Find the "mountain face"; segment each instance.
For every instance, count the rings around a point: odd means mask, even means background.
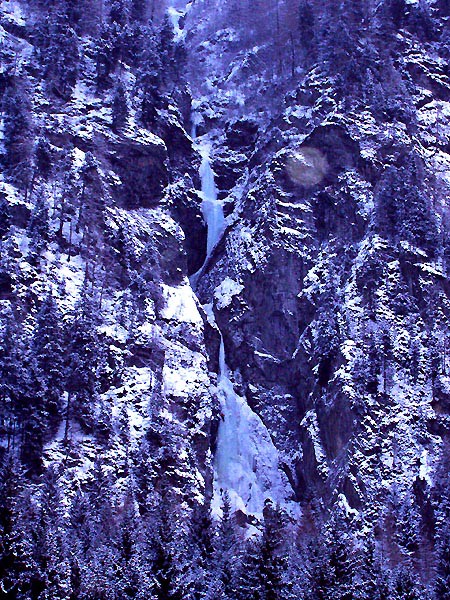
[[[0,251],[0,586],[5,599],[138,599],[315,600],[447,599],[450,587],[450,368],[449,349],[450,243],[448,201],[450,189],[450,8],[447,0],[199,0],[185,1],[125,0],[5,0],[0,3],[1,108]]]

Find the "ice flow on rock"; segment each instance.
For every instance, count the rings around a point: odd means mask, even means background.
[[[252,515],[261,516],[265,500],[269,498],[283,504],[286,498],[285,487],[278,467],[279,460],[278,453],[263,422],[257,414],[252,411],[245,399],[237,394],[229,377],[229,371],[226,363],[224,344],[221,336],[220,355],[220,365],[218,386],[223,418],[219,426],[215,463],[215,502],[217,508],[220,501],[220,490],[227,490],[235,508]]]
[[[203,141],[197,142],[197,148],[202,158],[199,172],[201,180],[202,213],[207,227],[207,248],[205,260],[201,268],[191,278],[192,285],[194,288],[200,275],[207,264],[215,246],[220,239],[225,227],[225,220],[222,203],[218,198],[218,191],[215,182],[214,174],[211,165],[210,153],[211,147],[209,143]]]
[[[218,510],[221,502],[221,490],[227,490],[233,505],[245,513],[261,517],[266,498],[285,504],[287,493],[287,488],[279,469],[279,455],[264,424],[258,415],[252,411],[245,399],[235,393],[226,361],[224,342],[221,333],[218,386],[222,416],[219,426],[215,462],[213,507]],[[191,283],[194,288],[206,265],[225,228],[225,220],[222,203],[219,199],[210,157],[211,147],[209,142],[202,139],[196,143],[202,158],[200,169],[202,209],[207,228],[207,251],[204,263],[198,272],[191,277]],[[214,320],[211,304],[206,309],[211,319]],[[195,137],[196,128],[194,120],[193,133]]]
[[[202,209],[205,220],[207,224],[207,259],[209,259],[213,249],[219,240],[224,229],[225,221],[222,204],[218,199],[218,193],[209,155],[209,147],[204,146],[201,148],[202,162],[200,168],[200,173],[202,185]]]

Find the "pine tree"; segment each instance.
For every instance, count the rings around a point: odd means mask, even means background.
[[[51,173],[53,165],[51,148],[47,138],[43,137],[39,137],[35,146],[34,153],[35,161],[35,165],[38,172],[44,179],[48,179]]]
[[[33,263],[37,263],[43,251],[47,248],[50,238],[49,217],[47,203],[44,194],[40,191],[39,191],[33,208],[27,230],[28,235],[30,238],[30,256]]]
[[[222,494],[222,513],[218,527],[217,538],[214,544],[214,567],[217,571],[218,578],[221,582],[221,588],[226,597],[231,597],[233,580],[235,555],[237,552],[237,539],[233,520],[231,502],[228,491],[225,490]]]
[[[325,542],[328,546],[326,550],[320,543],[317,548],[318,552],[316,566],[313,572],[313,584],[317,591],[317,599],[326,598],[328,593],[333,598],[341,600],[352,600],[353,579],[354,567],[352,553],[352,546],[347,526],[342,516],[338,514],[332,517],[325,528]]]
[[[395,241],[405,240],[426,250],[432,255],[436,252],[438,234],[435,221],[430,210],[429,202],[424,191],[424,185],[425,175],[423,166],[417,156],[410,154],[404,161],[408,164],[399,168],[392,167],[387,170],[382,179],[376,197],[376,209],[377,221],[382,233],[386,235]]]
[[[67,151],[61,162],[60,171],[62,175],[61,188],[61,193],[58,199],[58,203],[55,208],[58,214],[59,224],[57,234],[59,239],[63,239],[64,226],[68,219],[70,223],[69,243],[71,242],[72,230],[72,222],[74,218],[75,210],[79,203],[80,193],[80,185],[75,172],[73,160],[73,155],[71,151]],[[68,252],[70,256],[71,249],[69,247]]]
[[[175,48],[173,26],[167,13],[165,15],[159,29],[158,36],[158,44],[157,49],[161,63],[161,73],[163,82],[167,85],[171,81],[173,81],[175,67],[174,60]]]
[[[397,531],[396,536],[397,541],[403,551],[409,554],[413,554],[419,549],[421,536],[421,519],[420,514],[414,500],[414,496],[407,494],[404,497],[395,499],[393,508]]]
[[[11,215],[10,208],[9,204],[4,197],[0,197],[0,241],[7,237],[11,227]]]
[[[78,37],[70,24],[68,15],[63,4],[58,3],[48,14],[44,22],[40,24],[35,34],[37,45],[40,51],[40,56],[44,77],[52,93],[66,101],[70,99],[78,78],[79,58]]]
[[[3,432],[6,437],[6,446],[8,450],[14,445],[19,426],[19,422],[21,417],[21,406],[20,399],[21,395],[20,376],[22,369],[21,363],[23,358],[20,351],[21,347],[20,341],[22,337],[22,332],[13,312],[9,310],[4,316],[0,338],[0,412],[3,424]]]
[[[450,588],[450,530],[447,523],[443,523],[443,528],[445,530],[439,532],[439,538],[437,546],[437,556],[436,575],[434,587],[434,590],[437,600],[448,600]]]
[[[6,173],[10,178],[24,189],[26,196],[31,178],[31,157],[33,144],[32,133],[32,120],[30,103],[26,89],[18,85],[15,87],[8,87],[3,97],[2,103],[3,123],[3,142],[6,152],[3,161]]]
[[[264,584],[261,577],[262,553],[261,540],[256,538],[250,538],[244,545],[234,576],[232,595],[237,600],[264,600]]]
[[[180,571],[184,566],[182,559],[183,547],[183,534],[180,522],[179,508],[173,493],[168,489],[164,489],[161,494],[159,506],[154,508],[147,518],[147,522],[151,539],[152,570],[154,579],[153,594],[159,600],[170,598],[174,600],[183,600],[183,595],[179,585],[179,579]]]
[[[64,368],[63,354],[61,317],[56,303],[50,292],[44,301],[36,319],[36,323],[31,350],[34,354],[39,376],[43,383],[44,403],[44,410],[54,424],[61,418],[61,400],[63,389],[64,377],[63,366]]]
[[[118,534],[118,542],[121,564],[121,568],[119,586],[124,597],[136,598],[141,594],[147,594],[151,586],[148,575],[148,569],[145,564],[146,558],[143,552],[141,527],[141,523],[136,509],[134,485],[131,481],[125,497],[123,510],[120,518]]]
[[[316,25],[314,11],[311,3],[306,0],[300,0],[298,7],[298,31],[297,33],[300,46],[308,64],[312,64],[317,57],[316,32]]]
[[[422,586],[417,581],[417,576],[412,571],[412,570],[406,567],[401,567],[396,572],[393,586],[394,596],[396,600],[426,600]]]
[[[128,106],[125,87],[122,82],[119,82],[113,93],[112,108],[112,122],[113,130],[117,132],[126,126],[128,115]]]
[[[61,500],[57,473],[54,468],[49,466],[42,477],[42,484],[37,517],[34,525],[33,538],[34,544],[33,557],[37,564],[34,575],[34,579],[42,589],[40,597],[58,600],[65,600],[70,576],[69,563],[64,553],[65,541],[63,534],[63,524]]]
[[[98,393],[99,387],[98,369],[100,364],[101,352],[101,344],[96,331],[98,320],[96,308],[92,297],[84,290],[80,300],[75,307],[74,315],[67,332],[67,344],[68,348],[67,365],[67,378],[68,404],[66,410],[66,429],[68,429],[70,419],[77,419],[86,429],[91,429],[93,424],[92,417],[92,407]]]
[[[104,26],[101,31],[100,36],[97,42],[96,51],[96,79],[97,91],[100,93],[110,88],[112,84],[112,80],[111,76],[114,70],[115,66],[113,55],[114,42],[110,28],[108,26]]]
[[[403,27],[404,22],[407,11],[406,2],[405,0],[383,0],[383,7],[387,16],[391,19],[396,31]]]
[[[89,504],[89,498],[87,493],[78,490],[75,495],[70,506],[69,515],[68,532],[68,536],[71,542],[72,548],[72,553],[77,554],[77,565],[73,565],[75,569],[83,564],[93,545],[94,541],[94,526],[93,519],[94,515]]]
[[[158,49],[158,41],[153,31],[150,28],[146,33],[145,40],[142,53],[140,59],[140,65],[137,77],[137,84],[141,92],[141,104],[140,117],[144,126],[149,128],[156,123],[157,111],[161,105],[162,67],[161,56]]]
[[[425,0],[419,0],[419,2],[411,6],[411,13],[409,19],[409,24],[408,28],[416,35],[419,40],[429,42],[435,41],[438,36],[438,22],[434,19],[433,10],[429,3]]]
[[[6,454],[0,466],[0,577],[2,596],[6,600],[15,600],[21,597],[27,597],[26,594],[29,590],[29,572],[32,567],[32,560],[26,544],[27,535],[23,527],[23,518],[30,518],[30,514],[25,512],[25,506],[22,500],[22,496],[25,484],[24,478],[19,464],[12,454]]]
[[[280,600],[283,596],[283,575],[287,567],[287,555],[285,554],[286,536],[287,532],[286,527],[286,515],[279,506],[274,507],[270,501],[266,501],[264,511],[264,525],[261,543],[261,571],[262,593],[264,600]]]
[[[122,28],[128,24],[130,16],[130,5],[129,0],[112,0],[110,9],[109,14],[109,18],[111,22],[116,24]]]
[[[48,432],[48,415],[45,408],[45,396],[44,383],[41,377],[36,358],[31,348],[31,340],[27,337],[23,343],[21,368],[19,375],[19,420],[21,424],[21,440],[20,457],[22,462],[32,474],[40,474],[42,470],[42,455],[45,437]]]
[[[131,0],[131,20],[135,22],[145,23],[148,10],[148,0]]]

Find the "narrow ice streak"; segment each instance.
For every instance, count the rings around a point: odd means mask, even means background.
[[[197,137],[197,131],[198,125],[202,122],[202,118],[199,112],[195,111],[193,111],[191,117],[191,139],[195,141]]]
[[[214,174],[211,166],[210,151],[211,149],[209,143],[199,142],[197,148],[202,158],[199,172],[201,180],[202,213],[207,226],[207,250],[204,262],[200,269],[191,278],[191,282],[194,288],[200,275],[208,261],[216,244],[220,239],[225,227],[225,220],[222,203],[218,198],[218,191],[215,182]]]
[[[268,497],[275,502],[286,503],[286,489],[279,470],[279,460],[278,453],[262,420],[251,409],[244,398],[235,393],[230,377],[225,357],[224,343],[221,336],[219,360],[220,369],[219,374],[218,387],[223,417],[219,426],[215,463],[215,474],[214,481],[216,510],[220,502],[220,490],[227,490],[233,505],[245,513],[261,517],[265,501]]]
[[[186,31],[180,27],[180,20],[186,16],[192,6],[192,2],[188,2],[183,8],[181,8],[174,5],[180,5],[180,2],[176,2],[175,0],[171,0],[169,8],[168,6],[167,12],[172,24],[174,32],[174,38],[176,42],[178,42],[184,39],[186,35]]]
[[[204,146],[200,149],[202,160],[200,168],[200,173],[202,184],[202,209],[205,220],[207,224],[208,233],[207,238],[207,259],[210,256],[214,247],[219,240],[224,229],[225,221],[222,204],[218,199],[218,191],[215,183],[214,174],[212,170],[208,147]]]

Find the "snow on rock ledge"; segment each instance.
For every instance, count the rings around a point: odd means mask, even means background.
[[[230,305],[234,296],[239,295],[244,288],[243,284],[240,284],[227,276],[220,285],[215,288],[214,295],[216,302],[216,307],[220,310]]]
[[[203,325],[202,318],[198,309],[196,298],[189,284],[187,283],[181,286],[173,287],[166,285],[162,285],[162,290],[166,305],[161,314],[162,318],[171,321],[175,321]]]

